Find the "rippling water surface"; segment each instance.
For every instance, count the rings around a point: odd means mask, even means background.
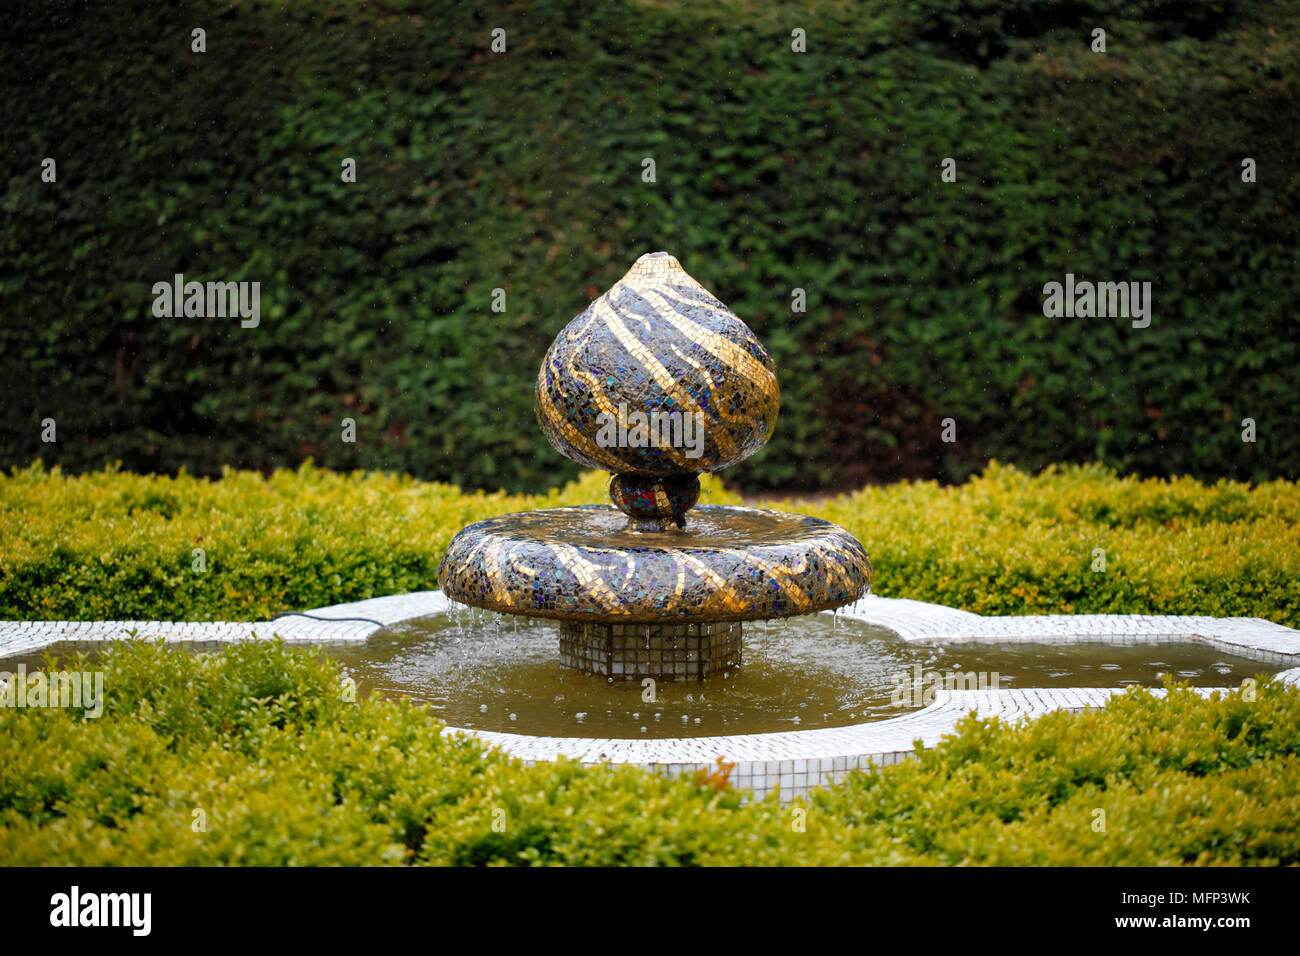
[[[451,613],[412,621],[378,632],[362,643],[315,645],[342,663],[363,695],[373,692],[415,700],[450,725],[474,729],[557,736],[637,738],[740,734],[840,726],[896,716],[927,702],[925,692],[946,675],[957,673],[1005,688],[1158,686],[1164,673],[1199,686],[1238,686],[1244,678],[1281,669],[1193,643],[1128,646],[1086,645],[921,645],[905,643],[888,631],[825,614],[746,624],[742,667],[702,682],[658,683],[652,702],[640,681],[613,681],[560,668],[557,623],[463,608]],[[0,660],[0,670],[13,671],[21,661],[30,671],[42,668],[42,653]],[[52,648],[58,654],[77,648],[93,655],[101,645],[64,643]],[[220,648],[220,644],[193,647],[198,653]]]
[[[738,734],[838,726],[895,716],[926,701],[927,677],[959,673],[1003,687],[1111,687],[1135,684],[1158,686],[1165,672],[1199,686],[1237,686],[1245,677],[1279,668],[1193,644],[1135,646],[1079,645],[910,645],[887,631],[824,614],[746,624],[742,667],[706,681],[657,683],[653,702],[642,699],[648,691],[637,681],[613,681],[560,668],[557,661],[559,633],[555,623],[464,609],[458,613],[417,620],[377,633],[363,645],[331,648],[362,687],[419,700],[453,726],[553,736],[640,738]]]

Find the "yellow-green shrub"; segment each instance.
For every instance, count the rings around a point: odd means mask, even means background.
[[[0,477],[0,615],[11,618],[62,619],[257,620],[273,613],[435,587],[438,562],[453,534],[469,522],[514,510],[605,501],[605,475],[591,472],[560,490],[529,496],[462,492],[451,486],[382,473],[340,474],[307,466],[269,476],[228,470],[219,480],[133,475],[111,470],[72,477],[36,466]],[[1170,613],[1262,617],[1293,626],[1300,624],[1300,486],[1287,480],[1252,485],[1120,478],[1100,467],[1051,468],[1036,476],[994,463],[982,475],[956,487],[914,482],[864,489],[846,497],[808,504],[779,503],[842,523],[863,541],[876,569],[876,593],[942,603],[982,613]],[[740,499],[706,476],[702,501],[732,504]],[[1093,572],[1095,549],[1105,550],[1106,572]],[[195,548],[203,548],[207,570],[194,571]]]
[[[134,642],[112,645],[102,661],[108,705],[98,720],[73,710],[0,708],[0,859],[11,865],[283,865],[288,864],[607,865],[1039,864],[1043,865],[1300,864],[1300,690],[1265,680],[1253,696],[1236,693],[1208,700],[1174,687],[1166,701],[1140,690],[1084,715],[1058,713],[1015,727],[969,716],[951,736],[912,762],[851,778],[786,807],[684,776],[668,777],[629,767],[584,768],[566,761],[527,767],[470,739],[443,737],[440,725],[416,706],[372,699],[343,703],[338,665],[305,649],[258,641],[226,650],[198,664],[182,650]],[[193,718],[181,718],[173,705],[188,696],[195,702]]]
[[[1224,480],[1210,486],[1190,479],[1123,479],[1101,466],[1050,468],[1035,476],[992,462],[983,474],[957,487],[915,482],[866,488],[854,494],[802,508],[848,527],[865,545],[876,571],[876,593],[946,604],[983,614],[1090,613],[1198,614],[1217,616],[1255,616],[1300,627],[1300,484],[1278,480],[1254,486]],[[1105,572],[1093,571],[1097,549],[1104,550]]]
[[[873,842],[882,833],[936,863],[1067,865],[1135,865],[1285,863],[1300,862],[1300,692],[1270,681],[1259,686],[1256,697],[1235,693],[1206,700],[1186,688],[1172,689],[1167,700],[1141,690],[1114,699],[1106,709],[1074,715],[1058,711],[1011,730],[994,719],[965,718],[945,743],[886,773],[853,776],[844,787],[828,789],[814,797],[814,812],[853,823],[852,850],[858,850],[857,826],[868,826]]]

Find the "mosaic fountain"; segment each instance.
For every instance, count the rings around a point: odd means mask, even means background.
[[[813,517],[743,507],[698,505],[701,473],[719,471],[756,453],[772,435],[780,403],[774,362],[750,329],[665,252],[642,255],[625,275],[560,332],[544,358],[535,387],[537,419],[554,449],[585,466],[610,471],[609,504],[507,514],[462,528],[448,548],[438,574],[444,594],[464,604],[515,615],[556,619],[560,629],[560,664],[610,679],[702,680],[741,665],[743,622],[803,615],[847,605],[869,592],[873,573],[864,547],[843,528]]]

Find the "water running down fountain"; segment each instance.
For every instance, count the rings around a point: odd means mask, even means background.
[[[560,661],[565,667],[614,679],[699,680],[741,664],[742,622],[807,614],[848,604],[869,592],[873,573],[863,546],[843,528],[821,519],[752,508],[696,505],[700,473],[718,471],[756,453],[772,435],[780,400],[773,361],[749,328],[662,251],[641,256],[624,277],[560,332],[545,356],[537,381],[535,408],[541,427],[556,450],[585,466],[611,471],[608,504],[508,514],[468,526],[457,533],[440,564],[439,585],[447,596],[471,606],[560,621]]]

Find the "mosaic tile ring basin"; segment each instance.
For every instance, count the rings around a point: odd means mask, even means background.
[[[779,618],[834,608],[856,600],[870,590],[873,572],[866,552],[853,536],[833,523],[807,516],[733,506],[698,506],[687,529],[628,535],[623,514],[610,506],[594,505],[505,515],[472,524],[459,532],[446,552],[439,573],[439,585],[450,598],[465,604],[503,612],[573,621],[613,623],[655,623],[677,621],[740,621]]]

